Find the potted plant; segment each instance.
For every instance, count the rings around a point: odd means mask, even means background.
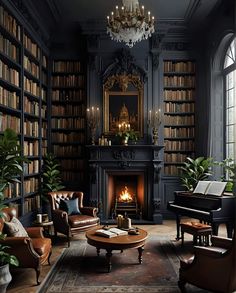
[[[220,162],[216,161],[213,163],[217,166],[220,166],[222,169],[222,176],[220,177],[221,181],[227,182],[227,184],[225,190],[225,191],[230,192],[232,192],[233,191],[235,187],[236,173],[236,166],[233,159],[231,158],[226,158]]]
[[[137,133],[132,129],[128,130],[118,132],[117,136],[120,138],[120,143],[124,145],[128,145],[129,140],[130,141],[137,142],[138,138],[139,138]]]
[[[46,196],[48,192],[54,191],[58,191],[66,187],[62,185],[62,181],[60,175],[60,169],[59,171],[60,166],[54,154],[50,153],[47,153],[44,159],[44,163],[42,169],[42,198],[44,202],[44,207],[47,211],[48,214],[50,211],[48,204],[48,200]]]
[[[0,137],[0,192],[0,217],[3,217],[3,210],[6,206],[3,204],[4,198],[4,191],[10,183],[21,182],[16,178],[23,172],[22,163],[27,161],[27,159],[21,155],[21,149],[19,143],[18,136],[12,129],[8,128],[3,133]],[[19,265],[17,258],[6,251],[8,247],[3,244],[0,244],[0,292],[5,292],[8,284],[11,280],[11,276],[9,270],[9,264],[17,266]],[[4,240],[5,236],[7,236],[0,232],[0,239]]]
[[[182,184],[187,190],[188,191],[193,191],[197,184],[199,180],[207,180],[210,175],[212,175],[211,166],[213,165],[212,158],[199,157],[195,159],[193,159],[189,157],[188,156],[185,163],[184,161],[184,166],[179,167],[182,171],[182,173],[180,177]]]

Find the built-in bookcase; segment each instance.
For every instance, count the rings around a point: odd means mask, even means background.
[[[193,157],[195,156],[195,62],[191,60],[165,60],[164,63],[164,120],[164,171],[165,175],[181,175],[181,170],[177,167],[181,166],[188,156]]]
[[[51,103],[51,139],[52,143],[51,147],[52,151],[60,161],[63,183],[67,188],[72,189],[76,186],[82,187],[84,184],[85,152],[85,124],[86,102],[86,82],[85,78],[86,74],[84,64],[79,60],[53,60],[52,84]]]
[[[22,149],[22,153],[29,159],[29,164],[24,165],[24,172],[20,178],[20,183],[12,184],[5,192],[5,204],[15,206],[18,210],[19,216],[25,216],[33,212],[37,212],[41,209],[40,190],[40,185],[41,177],[40,173],[42,160],[43,155],[47,146],[47,134],[45,129],[47,129],[47,80],[48,68],[47,61],[47,57],[37,43],[31,36],[24,25],[19,23],[15,17],[2,5],[0,5],[0,114],[1,118],[0,129],[0,133],[7,128],[12,128],[18,134]]]

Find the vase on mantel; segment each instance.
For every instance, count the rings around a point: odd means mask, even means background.
[[[129,138],[128,136],[124,136],[126,137],[122,138],[121,143],[122,145],[126,145],[127,147]]]

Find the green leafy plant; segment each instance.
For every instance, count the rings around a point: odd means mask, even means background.
[[[62,181],[60,175],[60,169],[59,171],[60,166],[54,154],[50,153],[47,153],[44,159],[43,172],[42,176],[43,180],[42,185],[42,190],[44,195],[52,191],[57,191],[62,189],[65,187],[62,185]]]
[[[21,182],[16,178],[23,172],[22,163],[28,163],[27,158],[21,155],[21,150],[17,134],[11,128],[7,128],[0,137],[0,217],[3,218],[3,210],[6,206],[3,204],[4,198],[4,191],[10,183]],[[17,266],[19,265],[17,258],[13,255],[10,254],[5,251],[8,247],[0,244],[0,265],[7,264],[11,264]],[[4,240],[6,236],[2,233],[0,233],[0,239]]]
[[[122,140],[126,140],[128,144],[129,139],[131,141],[132,141],[136,142],[139,138],[138,134],[132,129],[124,131],[122,131],[118,132],[117,135],[120,139],[122,142]]]
[[[184,161],[184,166],[179,167],[182,171],[181,177],[180,177],[182,185],[189,191],[193,191],[193,190],[196,186],[199,180],[207,180],[210,175],[212,175],[212,172],[210,168],[212,167],[213,163],[212,158],[199,157],[195,159],[193,159],[189,157],[188,156],[185,163]]]
[[[231,158],[227,158],[219,162],[217,161],[214,162],[214,165],[219,166],[222,168],[222,173],[221,178],[220,176],[221,181],[227,182],[227,184],[225,190],[225,191],[232,192],[233,190],[236,178],[236,164],[235,164],[233,159]]]

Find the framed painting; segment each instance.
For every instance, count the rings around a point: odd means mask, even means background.
[[[125,126],[134,131],[141,137],[143,136],[143,94],[142,89],[127,85],[126,89],[120,90],[116,87],[112,87],[108,90],[104,89],[104,119],[103,123],[104,127],[104,133],[107,135],[114,135],[119,132],[121,127]]]

